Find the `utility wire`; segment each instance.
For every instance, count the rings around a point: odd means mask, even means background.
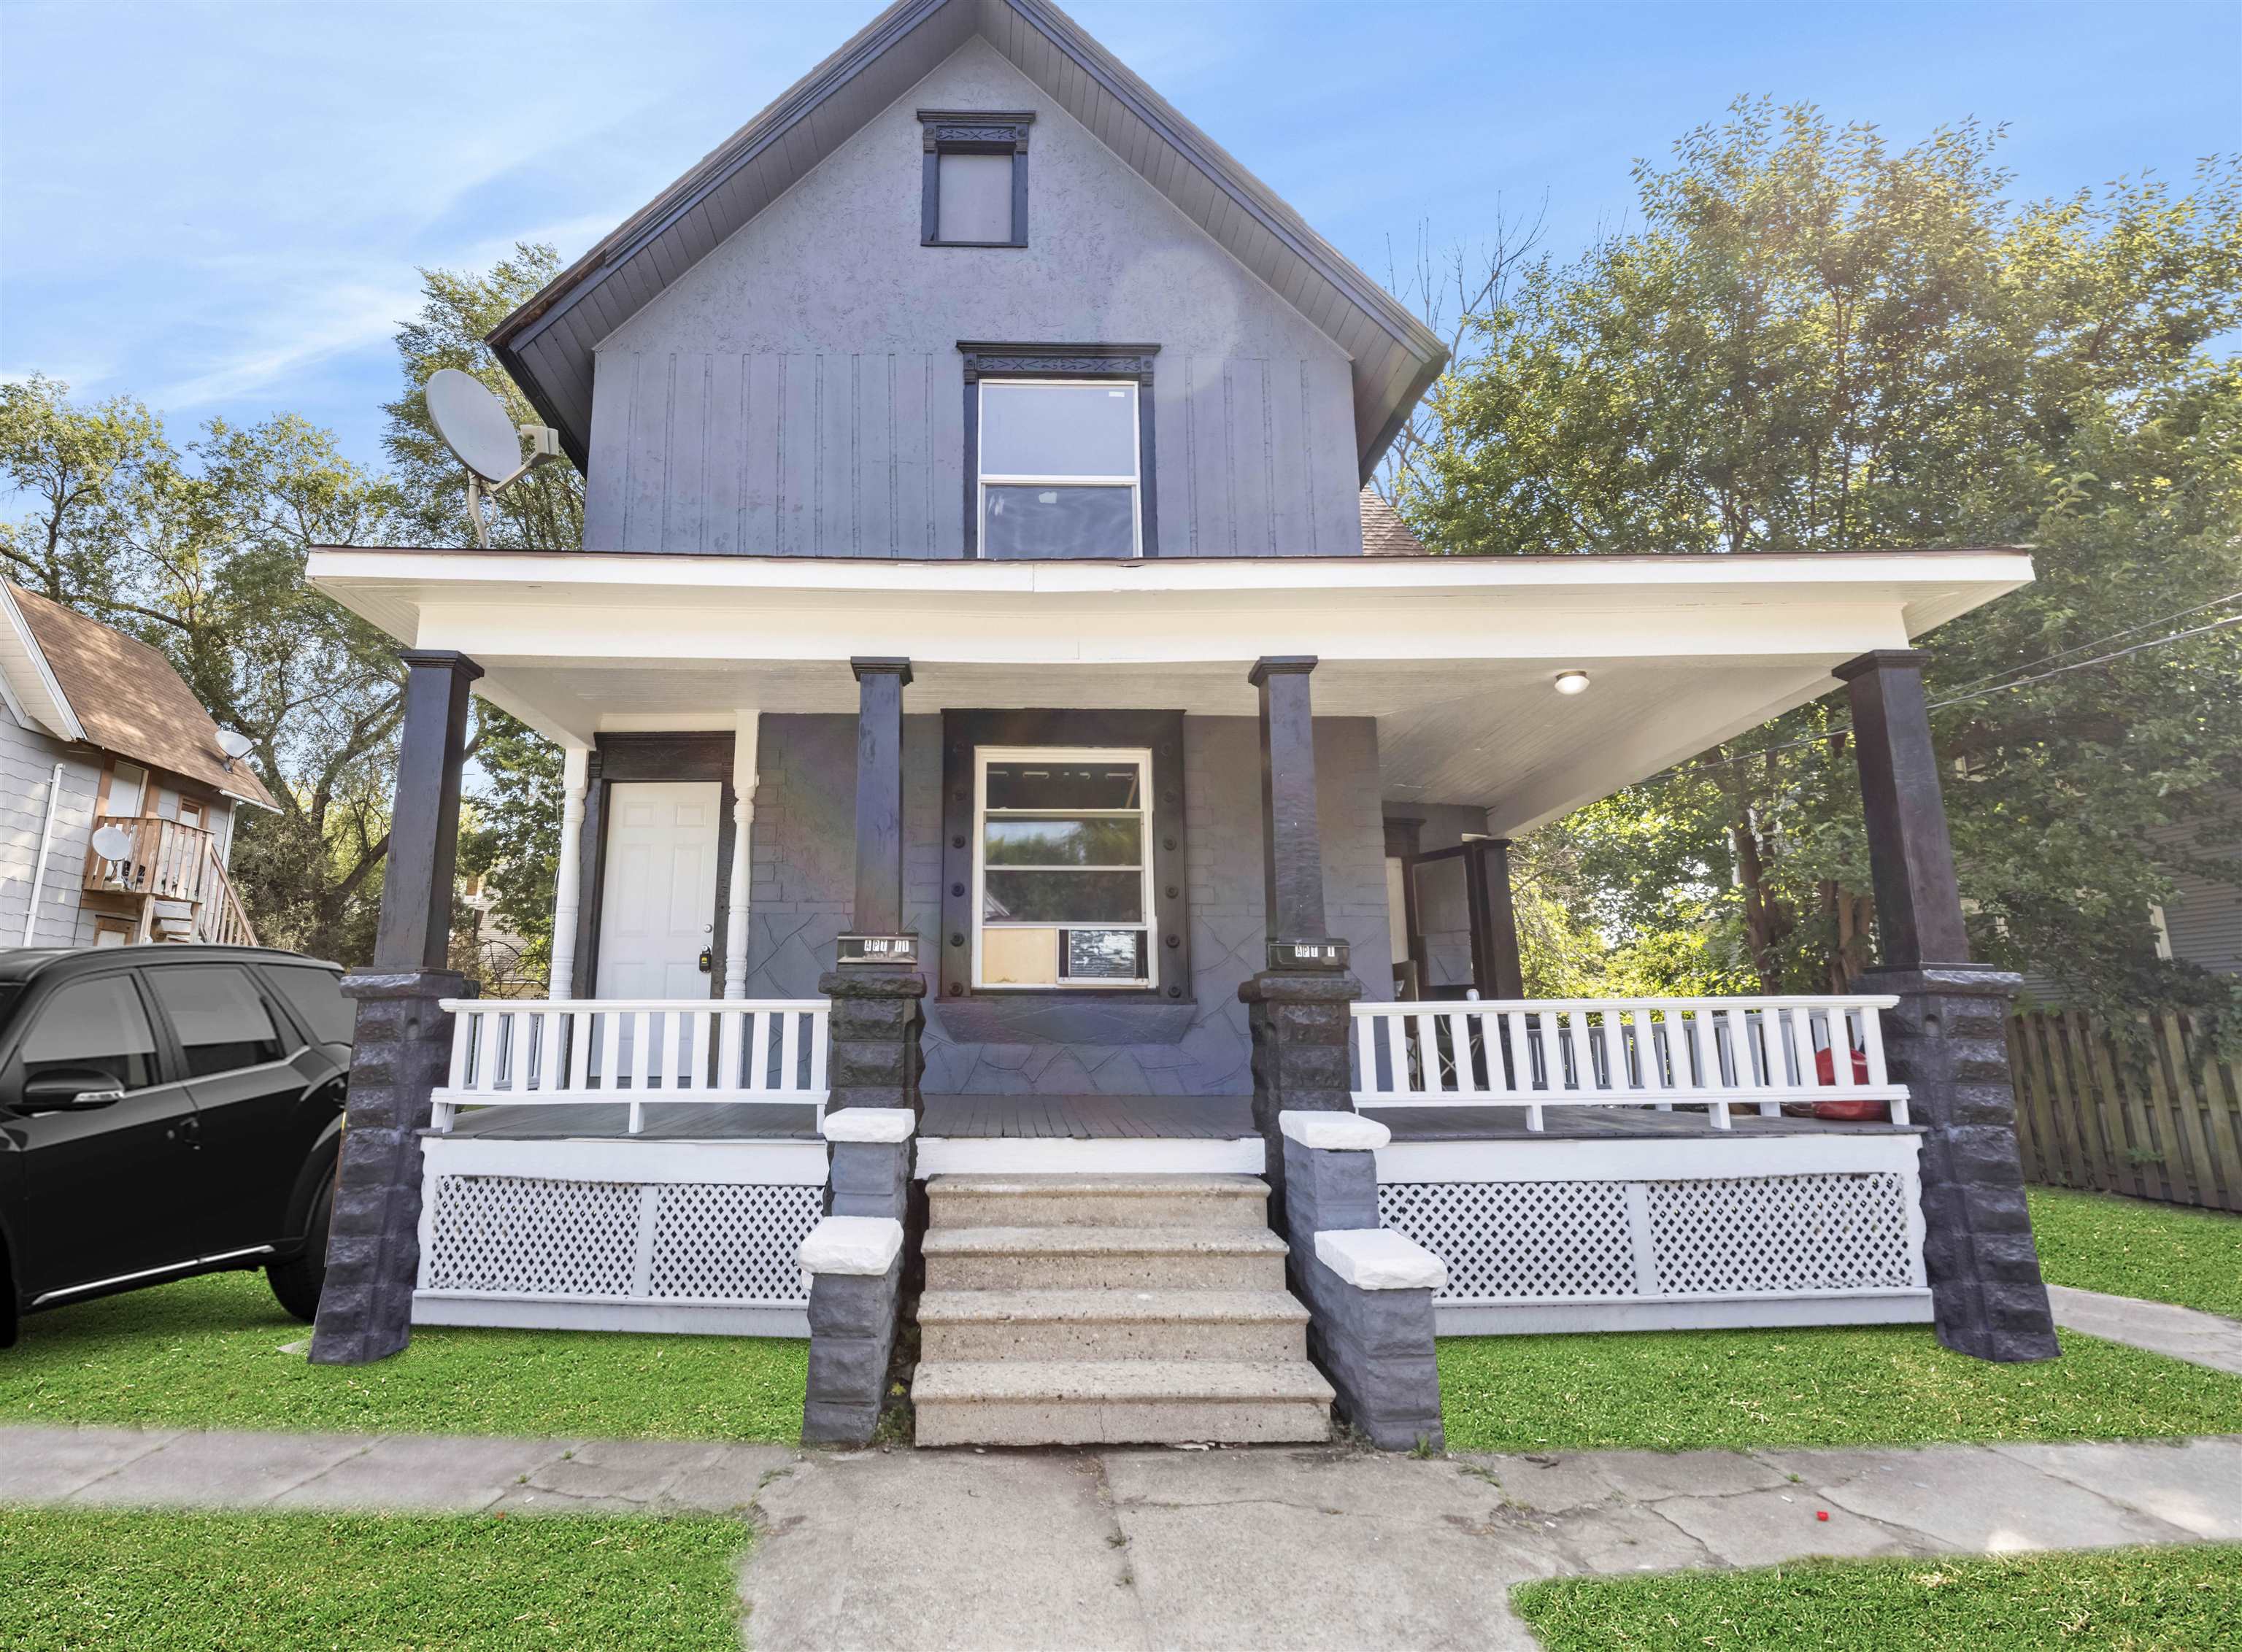
[[[2101,665],[2178,641],[2242,625],[2240,614],[2030,676],[1959,693],[1927,704],[1926,709],[1933,711],[1983,699],[2041,682],[2078,670]],[[1816,734],[1722,758],[1672,766],[1633,784],[1640,785],[1686,771],[1694,774],[1748,762],[1791,749],[1822,745],[1852,732],[1849,723]],[[2127,635],[2131,631],[2121,631],[2111,637]],[[2208,602],[2204,608],[2218,606]]]
[[[1983,678],[1961,685],[1957,693],[1966,692],[2020,672],[2030,671],[2087,650],[2101,647],[2151,628],[2242,600],[2242,590],[2156,619],[2138,624],[2023,664],[1997,671]]]

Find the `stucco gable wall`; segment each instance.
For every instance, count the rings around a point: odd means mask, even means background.
[[[958,556],[963,540],[963,403],[957,339],[1158,343],[1154,400],[1158,541],[1164,555],[1360,554],[1351,388],[1345,355],[989,46],[977,37],[602,343],[597,359],[585,542],[588,549],[911,557]],[[1027,249],[922,247],[920,107],[1033,109]]]

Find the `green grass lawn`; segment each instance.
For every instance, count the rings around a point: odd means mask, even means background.
[[[2165,1548],[1865,1562],[1811,1562],[1764,1570],[1539,1581],[1514,1590],[1511,1602],[1551,1652],[1607,1652],[1614,1648],[1967,1649],[1970,1652],[2037,1652],[2063,1647],[2192,1652],[2235,1645],[2242,1634],[2242,1546],[2183,1546]]]
[[[318,1367],[283,1347],[308,1339],[310,1328],[281,1312],[258,1273],[223,1273],[26,1316],[17,1347],[0,1351],[0,1421],[317,1431],[373,1431],[794,1441],[798,1436],[807,1367],[807,1343],[802,1340],[426,1327],[403,1353],[365,1367]]]
[[[2242,1319],[2242,1216],[2185,1208],[2113,1195],[2033,1188],[2028,1197],[2044,1276],[2052,1284],[2153,1299]]]
[[[165,1513],[0,1508],[0,1647],[92,1652],[296,1652],[296,1649],[448,1649],[660,1648],[664,1652],[714,1652],[739,1647],[734,1571],[751,1537],[744,1523],[720,1519],[548,1518]]]
[[[2185,1435],[2242,1431],[2242,1378],[2090,1338],[2064,1334],[2064,1358],[2040,1365],[1995,1366],[1940,1348],[1925,1326],[1441,1339],[1438,1348],[1447,1445],[1451,1450],[1526,1451],[1635,1447],[1662,1449]]]

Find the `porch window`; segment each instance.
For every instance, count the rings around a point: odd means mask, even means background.
[[[1155,940],[1150,853],[1151,752],[1145,749],[983,748],[976,756],[975,986],[982,988],[1144,988],[1151,984]]]
[[[992,558],[1133,558],[1140,554],[1139,385],[1130,381],[991,378],[980,383],[978,440],[982,554]]]

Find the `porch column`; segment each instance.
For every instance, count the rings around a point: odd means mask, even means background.
[[[574,745],[564,749],[563,808],[558,856],[553,936],[550,943],[547,997],[564,999],[573,996],[577,934],[581,909],[581,853],[588,772],[588,749]]]
[[[925,977],[920,973],[916,936],[903,931],[903,691],[912,677],[907,659],[852,659],[860,694],[855,824],[856,873],[851,930],[837,938],[836,967],[821,979],[821,991],[831,1000],[830,1107],[919,1108],[919,1063]]]
[[[1862,983],[1867,990],[1899,996],[1883,1036],[1891,1077],[1909,1086],[1910,1114],[1924,1131],[1920,1158],[1927,1266],[1938,1340],[1953,1350],[2001,1363],[2045,1360],[2059,1353],[2027,1213],[2015,1128],[2005,1023],[2020,977],[1971,963],[1922,678],[1920,651],[1875,650],[1836,668],[1848,685],[1876,911],[1879,962]]]
[[[1249,1009],[1256,1127],[1269,1146],[1269,1177],[1275,1197],[1272,1218],[1282,1230],[1284,1147],[1279,1117],[1282,1112],[1351,1110],[1350,1004],[1364,990],[1350,971],[1347,944],[1327,935],[1317,809],[1313,730],[1309,679],[1318,661],[1311,656],[1263,657],[1252,669],[1248,680],[1259,691],[1266,948],[1264,969],[1240,985],[1238,992]]]
[[[439,1007],[440,999],[466,996],[468,984],[447,963],[469,688],[482,669],[460,653],[409,649],[400,655],[408,666],[388,855],[372,965],[346,975],[342,988],[359,1005],[326,1279],[309,1357],[317,1363],[356,1364],[383,1359],[406,1346],[418,1268],[422,1173],[420,1132],[430,1123],[432,1091],[448,1070],[453,1017]]]
[[[746,999],[751,912],[752,832],[757,779],[760,711],[747,709],[737,713],[733,768],[734,834],[728,894],[722,996],[728,999]]]

